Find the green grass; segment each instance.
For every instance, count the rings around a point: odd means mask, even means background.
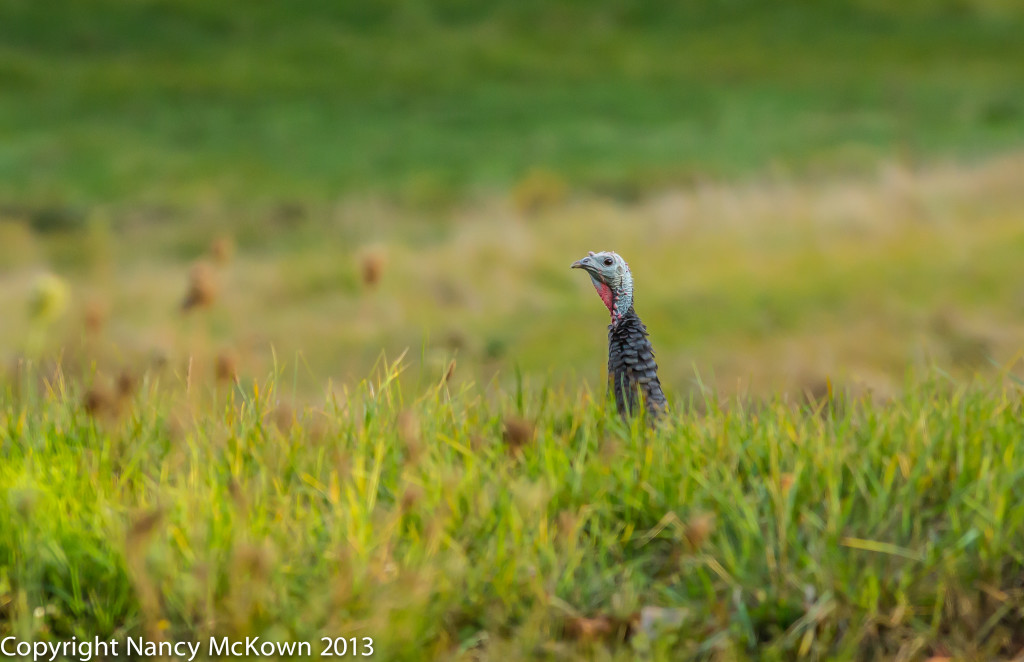
[[[881,158],[928,159],[944,155],[975,157],[1020,146],[1024,140],[1024,17],[1012,2],[952,2],[891,6],[871,1],[650,3],[597,2],[468,2],[276,3],[173,1],[28,2],[3,0],[0,11],[0,196],[9,204],[155,204],[189,206],[222,199],[237,205],[270,205],[294,199],[320,201],[371,190],[415,207],[445,205],[481,190],[503,190],[537,167],[556,172],[574,187],[625,197],[701,179],[765,172],[864,171]]]
[[[1015,383],[955,385],[943,379],[909,384],[903,397],[883,404],[836,397],[806,406],[784,401],[676,401],[672,420],[656,433],[622,423],[588,392],[555,392],[529,380],[517,391],[485,395],[480,389],[404,383],[393,367],[371,382],[299,411],[280,406],[286,379],[231,389],[148,378],[114,413],[101,407],[93,419],[81,409],[81,394],[57,379],[42,393],[28,386],[33,374],[4,396],[0,419],[0,634],[54,641],[133,636],[206,641],[209,636],[319,642],[321,636],[371,636],[382,659],[730,659],[908,659],[951,654],[967,659],[1002,659],[1019,651],[1024,617],[1020,579],[1024,525],[1024,398]],[[601,624],[595,638],[578,638],[588,622]],[[520,417],[533,431],[502,433]],[[637,626],[640,612],[660,623],[647,630]]]
[[[1024,509],[1021,287],[1023,280],[1024,15],[1012,0],[871,0],[666,2],[498,0],[251,3],[239,0],[0,0],[0,635],[54,642],[99,638],[303,640],[372,636],[379,660],[678,659],[708,660],[1010,658],[1024,649]],[[615,249],[629,260],[674,413],[658,432],[623,424],[603,403],[606,312],[571,262],[589,250]],[[238,249],[209,270],[216,292],[206,309],[180,312],[192,265],[215,260],[217,239]],[[382,354],[411,358],[361,383]]]

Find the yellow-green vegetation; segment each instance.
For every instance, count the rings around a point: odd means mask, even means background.
[[[372,637],[378,660],[1019,659],[1024,646],[1024,412],[1020,359],[1024,341],[1024,19],[1017,0],[645,0],[413,0],[250,2],[239,0],[0,0],[0,638],[59,642],[139,636],[172,642],[222,637],[319,643],[319,637]],[[637,310],[649,329],[672,410],[659,430],[622,422],[605,403],[606,313],[585,277],[568,266],[590,250],[616,250],[632,265]]]
[[[608,315],[586,279],[568,265],[589,250],[615,249],[630,262],[636,285],[636,308],[650,329],[664,384],[680,397],[694,389],[696,376],[725,393],[821,392],[827,378],[843,387],[888,397],[899,391],[906,369],[936,366],[963,378],[1012,363],[1023,347],[1024,189],[1019,183],[1024,160],[1016,155],[972,166],[937,165],[916,169],[889,163],[870,176],[803,180],[765,179],[668,191],[624,206],[598,197],[578,196],[527,214],[511,198],[494,197],[467,204],[439,225],[380,201],[354,201],[316,210],[316,219],[282,227],[266,217],[236,222],[233,242],[222,231],[234,221],[216,214],[187,216],[170,227],[145,222],[117,233],[99,216],[85,235],[34,235],[16,221],[1,224],[0,256],[18,267],[0,282],[0,344],[23,354],[31,349],[26,338],[63,356],[64,370],[77,378],[96,367],[105,379],[167,363],[170,373],[203,382],[226,361],[246,384],[272,373],[275,361],[289,363],[288,383],[303,397],[319,398],[328,380],[349,385],[367,375],[382,351],[393,357],[408,350],[410,373],[436,379],[455,357],[454,383],[510,385],[515,370],[574,389],[584,382],[603,389]],[[33,321],[32,302],[47,264],[57,264],[71,294],[64,316],[45,325]]]
[[[944,378],[911,386],[884,406],[835,393],[809,405],[697,397],[657,431],[623,424],[602,400],[585,392],[548,390],[527,379],[515,390],[486,397],[477,388],[452,389],[442,381],[411,386],[392,364],[370,381],[304,408],[281,405],[283,379],[240,388],[190,385],[153,376],[103,396],[79,393],[57,375],[46,379],[29,369],[5,391],[0,421],[0,632],[27,640],[114,639],[132,635],[180,642],[222,637],[319,643],[319,637],[373,637],[377,658],[393,660],[632,659],[914,659],[955,655],[967,659],[1010,658],[1024,645],[1024,592],[1020,580],[1024,534],[1024,395],[1016,384],[955,386]]]

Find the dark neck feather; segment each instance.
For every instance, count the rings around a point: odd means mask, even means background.
[[[616,317],[614,313],[609,329],[609,349],[608,372],[618,411],[623,417],[636,413],[639,407],[639,396],[643,397],[647,410],[656,415],[666,407],[667,403],[659,381],[653,349],[645,326],[630,304],[621,316]]]

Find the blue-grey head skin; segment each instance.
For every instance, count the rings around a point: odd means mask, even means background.
[[[579,268],[585,270],[590,276],[592,283],[611,313],[612,321],[616,321],[626,314],[633,305],[633,283],[631,273],[625,260],[615,252],[604,251],[596,253],[589,251],[587,256],[573,263],[570,268]]]

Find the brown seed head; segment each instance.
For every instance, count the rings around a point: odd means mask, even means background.
[[[235,507],[241,512],[245,512],[248,506],[248,499],[243,488],[235,479],[231,479],[228,484],[228,490]]]
[[[83,314],[83,323],[86,330],[90,334],[95,335],[99,333],[105,325],[108,315],[108,311],[106,305],[99,301],[94,299],[87,302]]]
[[[603,615],[599,615],[593,618],[577,617],[569,619],[565,628],[567,635],[571,638],[583,641],[591,641],[595,639],[611,635],[616,629],[615,624],[609,616]]]
[[[127,540],[129,548],[133,548],[147,540],[155,531],[163,518],[163,511],[159,507],[151,510],[135,514],[130,524],[127,535]]]
[[[714,530],[715,526],[715,518],[713,514],[709,513],[698,513],[691,517],[685,527],[684,534],[687,540],[692,547],[697,548],[701,547]]]
[[[456,367],[456,360],[452,359],[449,364],[445,374],[443,378],[443,383],[449,383],[454,375]]]
[[[166,369],[170,362],[170,356],[164,351],[159,349],[155,349],[150,352],[148,359],[148,363],[153,370],[160,371]]]
[[[381,253],[375,251],[364,254],[361,260],[361,277],[364,286],[372,289],[379,283],[384,269],[384,259]]]
[[[468,339],[466,335],[463,331],[456,329],[451,329],[445,334],[443,342],[446,349],[453,350],[458,350],[466,348],[468,344]]]
[[[291,406],[286,403],[280,403],[275,408],[273,412],[273,421],[278,430],[283,433],[289,432],[295,420],[295,413]]]
[[[101,384],[94,384],[85,394],[83,401],[83,408],[88,415],[94,417],[99,417],[114,413],[116,408],[115,399],[107,387]]]
[[[503,439],[510,451],[516,452],[529,443],[533,441],[535,434],[535,428],[531,423],[523,419],[516,417],[508,417],[503,422]]]
[[[423,489],[416,485],[409,485],[402,494],[400,505],[403,513],[407,513],[423,498],[424,494]]]
[[[213,304],[217,295],[217,285],[216,278],[213,268],[208,263],[198,262],[190,269],[188,288],[181,306],[183,312],[187,312],[195,308],[206,308]]]
[[[570,510],[563,510],[558,513],[557,521],[559,534],[563,536],[570,536],[576,534],[576,529],[579,523],[579,519],[578,514]]]
[[[238,381],[238,360],[236,354],[232,351],[227,349],[220,352],[216,358],[215,365],[215,375],[218,382]]]
[[[131,397],[134,393],[137,387],[137,379],[129,370],[122,370],[117,379],[116,384],[117,395],[119,399],[126,399]]]
[[[273,550],[267,544],[261,545],[244,544],[236,548],[234,556],[236,567],[248,578],[259,580],[265,579],[273,566],[274,558]]]

